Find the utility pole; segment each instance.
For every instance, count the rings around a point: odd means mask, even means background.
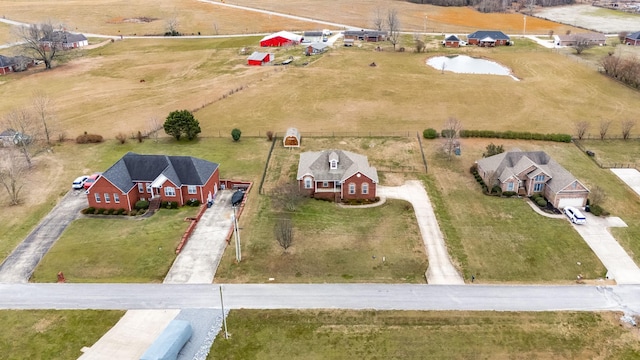
[[[523,15],[523,23],[524,21],[523,30],[523,37],[525,37],[526,33],[526,15]]]
[[[427,33],[427,21],[428,17],[429,16],[425,15],[424,26],[424,32],[426,36]]]
[[[240,237],[238,224],[236,212],[236,206],[233,206],[234,213],[233,215],[234,227],[235,241],[236,257],[236,261],[239,263],[241,260],[241,252]]]
[[[219,290],[220,294],[221,306],[223,320],[224,328],[224,335],[225,339],[228,339],[229,337],[227,326],[226,318],[224,309],[223,298],[223,294],[222,285],[220,285]]]

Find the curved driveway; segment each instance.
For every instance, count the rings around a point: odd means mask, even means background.
[[[411,203],[414,209],[419,228],[427,251],[429,266],[426,273],[427,282],[430,284],[446,284],[451,285],[460,284],[464,284],[464,280],[452,263],[450,258],[441,232],[428,196],[421,182],[417,180],[409,180],[404,185],[395,187],[381,186],[376,187],[378,196],[388,198],[405,200]]]

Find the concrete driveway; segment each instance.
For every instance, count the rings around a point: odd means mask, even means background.
[[[88,205],[84,191],[76,190],[70,190],[58,203],[40,222],[32,232],[16,248],[4,261],[0,266],[0,283],[24,283],[28,282],[36,266],[52,246],[69,224],[79,216],[80,210]]]
[[[377,192],[378,196],[386,198],[405,200],[411,203],[414,209],[419,228],[427,251],[429,266],[426,273],[427,282],[430,284],[445,284],[449,285],[464,284],[464,280],[452,263],[450,258],[440,229],[428,196],[421,182],[416,180],[411,180],[400,186],[393,187],[383,186],[377,186]]]
[[[617,176],[635,192],[640,196],[640,174],[639,170],[626,168],[627,169],[609,169]]]

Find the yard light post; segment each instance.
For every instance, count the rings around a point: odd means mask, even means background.
[[[223,296],[223,292],[222,285],[220,285],[219,290],[220,294],[221,308],[223,320],[224,328],[224,336],[226,340],[227,338],[228,340],[229,336],[227,329],[227,325],[225,313],[224,309]]]
[[[427,33],[427,23],[428,17],[429,16],[425,15],[424,24],[424,32],[426,36]]]

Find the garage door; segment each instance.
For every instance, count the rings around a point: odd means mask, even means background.
[[[583,199],[584,198],[581,197],[577,198],[563,198],[559,200],[558,207],[559,208],[561,209],[567,206],[582,207],[583,205]]]

